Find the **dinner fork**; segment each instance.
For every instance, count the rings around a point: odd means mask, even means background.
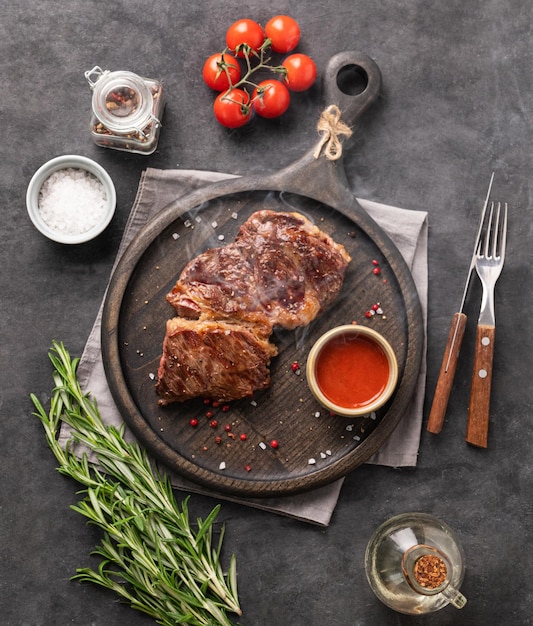
[[[496,204],[492,202],[488,214],[486,228],[480,242],[476,258],[475,266],[483,288],[481,308],[477,327],[474,360],[466,437],[466,441],[473,445],[486,448],[488,439],[489,413],[495,334],[494,289],[503,267],[505,256],[507,225],[507,202],[502,207],[500,201]]]

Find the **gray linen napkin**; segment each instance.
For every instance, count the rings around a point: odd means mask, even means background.
[[[142,175],[135,201],[126,226],[115,264],[138,230],[153,216],[173,200],[205,185],[228,178],[229,174],[187,170],[158,170],[149,167]],[[427,311],[427,216],[425,212],[404,210],[360,199],[360,203],[392,239],[404,257],[410,268],[421,299],[425,328]],[[331,484],[306,493],[275,498],[241,498],[207,489],[169,471],[173,485],[178,489],[228,500],[324,526],[329,524],[339,496],[343,479],[339,479]],[[369,463],[395,467],[416,466],[421,430],[426,371],[424,356],[416,392],[410,409],[391,436]],[[100,412],[105,423],[120,426],[123,421],[108,389],[100,348],[100,328],[102,307],[101,307],[80,360],[78,371],[81,387],[97,400]],[[60,442],[64,446],[70,437],[70,429],[64,425],[60,434]],[[76,453],[81,455],[85,451],[91,460],[91,454],[77,446]],[[126,437],[133,440],[133,435],[128,431]]]

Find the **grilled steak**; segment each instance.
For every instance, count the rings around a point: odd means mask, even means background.
[[[350,258],[344,247],[320,230],[301,214],[263,210],[255,213],[242,225],[234,241],[225,247],[209,249],[187,264],[167,298],[179,316],[168,321],[156,388],[161,397],[161,404],[201,397],[224,401],[245,397],[270,385],[269,363],[278,350],[268,340],[275,326],[291,329],[308,324],[336,298],[342,286],[345,270]]]
[[[204,397],[223,402],[252,395],[254,391],[268,387],[270,383],[269,365],[271,358],[277,354],[277,348],[267,340],[271,331],[268,327],[243,323],[234,324],[230,322],[209,320],[192,320],[176,317],[168,321],[158,375],[157,390],[161,397],[161,404],[187,400],[196,397]]]
[[[185,268],[167,299],[181,316],[198,318],[203,314],[224,318],[228,317],[251,321],[268,320],[271,325],[291,329],[308,324],[336,297],[342,285],[345,270],[350,258],[343,246],[339,245],[300,214],[264,210],[255,213],[242,225],[234,242],[223,248],[210,249],[192,260]]]

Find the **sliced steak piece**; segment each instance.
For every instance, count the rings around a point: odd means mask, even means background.
[[[252,395],[254,391],[266,388],[270,385],[270,377],[269,366],[271,358],[277,354],[277,348],[268,341],[271,330],[269,326],[209,320],[192,320],[176,317],[168,321],[158,373],[157,391],[161,397],[160,404],[164,405],[178,401],[183,401],[196,397],[203,397],[224,402]]]
[[[345,248],[315,226],[301,214],[263,210],[255,213],[242,225],[234,242],[222,248],[213,248],[195,258],[186,266],[167,299],[175,308],[179,315],[194,318],[203,317],[240,319],[246,321],[259,321],[288,329],[308,324],[335,299],[342,286],[345,270],[350,258]]]

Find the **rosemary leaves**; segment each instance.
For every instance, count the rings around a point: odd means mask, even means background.
[[[232,626],[228,613],[241,614],[237,590],[236,559],[231,556],[227,573],[222,570],[221,553],[224,531],[223,524],[217,543],[213,538],[214,523],[220,508],[218,504],[205,519],[196,519],[196,526],[190,523],[187,496],[180,505],[176,501],[169,478],[153,467],[145,451],[136,443],[126,443],[121,429],[103,425],[95,400],[81,391],[76,372],[79,359],[72,359],[62,343],[53,342],[49,356],[54,368],[54,388],[47,413],[34,393],[31,398],[36,408],[36,415],[44,426],[47,441],[59,464],[58,471],[84,485],[84,499],[71,507],[103,530],[103,536],[93,553],[101,558],[99,569],[80,568],[73,578],[98,584],[113,591],[133,608],[149,615],[164,626],[188,625],[197,626]],[[79,459],[67,446],[64,450],[56,440],[62,422],[69,424],[72,429],[74,441],[82,442],[94,452],[100,467],[91,466],[85,455]]]

